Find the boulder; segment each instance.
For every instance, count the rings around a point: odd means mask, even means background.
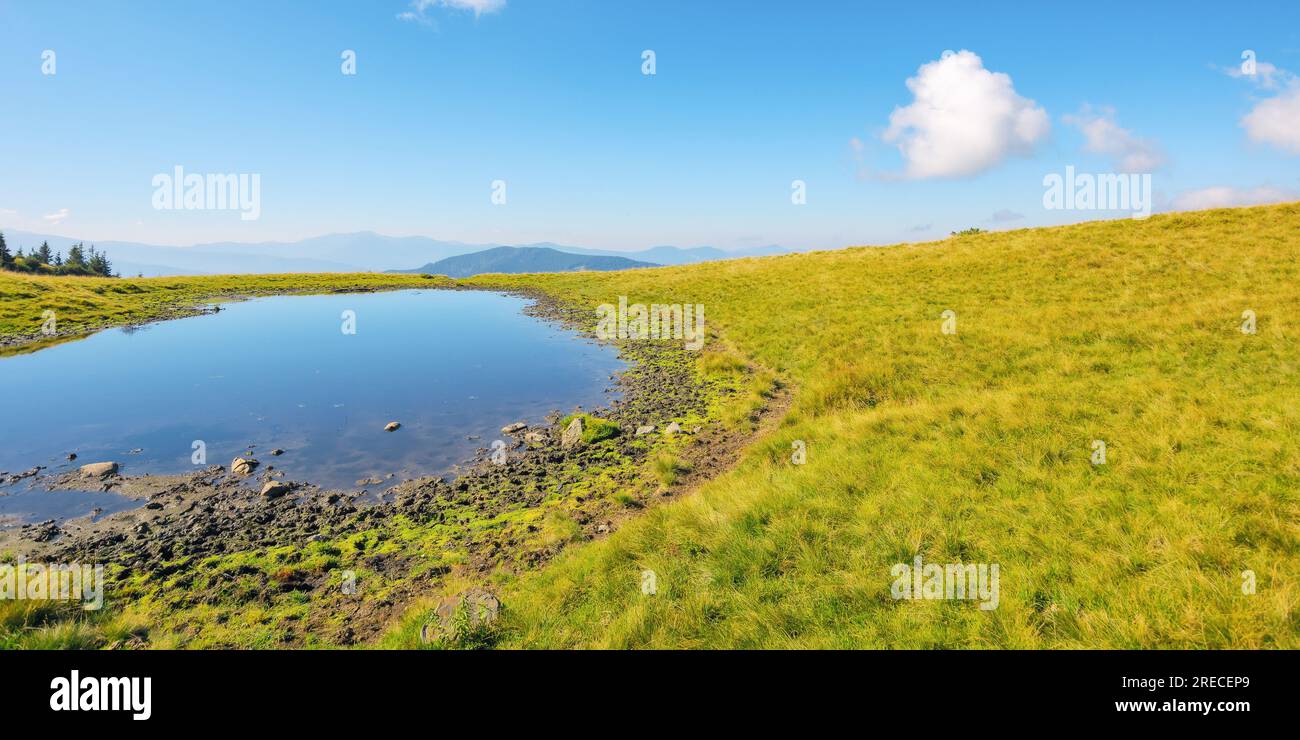
[[[680,424],[676,422],[672,422],[662,431],[666,435],[671,435],[679,433],[682,431]]]
[[[393,421],[385,425],[384,431],[388,432],[392,432],[400,429],[401,425],[399,422]]]
[[[105,462],[93,463],[81,466],[80,473],[82,477],[91,478],[103,478],[117,473],[119,465],[115,462]]]
[[[268,482],[261,488],[261,495],[268,498],[274,498],[284,495],[289,492],[290,488],[287,484],[279,481]]]
[[[562,434],[561,443],[561,448],[568,449],[581,445],[584,428],[582,417],[574,417]]]
[[[252,458],[238,457],[232,461],[230,468],[233,475],[245,476],[251,474],[258,465],[258,461]]]
[[[513,434],[524,430],[528,425],[524,422],[516,422],[503,427],[500,431],[504,434]]]
[[[275,448],[269,453],[273,456],[279,456],[285,453],[283,449]]]
[[[656,428],[652,425],[644,425],[638,427],[635,432],[636,436],[641,436],[653,433]]]

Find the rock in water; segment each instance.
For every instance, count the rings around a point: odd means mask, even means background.
[[[288,485],[282,482],[275,481],[266,483],[261,490],[261,495],[268,498],[274,498],[287,494],[290,489]]]
[[[282,449],[277,448],[272,450],[270,454],[274,456],[278,456],[284,454],[284,450]]]
[[[561,447],[565,449],[573,448],[581,443],[584,430],[582,417],[575,417],[570,423],[564,431],[561,440]]]
[[[237,457],[231,462],[231,472],[236,475],[245,476],[251,474],[259,463],[256,459],[251,458]]]
[[[384,431],[388,432],[392,432],[400,429],[401,425],[399,422],[393,421],[385,425]]]
[[[102,462],[83,465],[80,469],[81,476],[86,477],[103,478],[117,473],[118,469],[118,463],[109,461],[111,462]]]
[[[500,430],[504,434],[513,434],[524,430],[527,426],[525,422],[518,422],[507,425]]]

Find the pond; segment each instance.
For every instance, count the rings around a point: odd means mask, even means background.
[[[43,464],[54,474],[88,462],[117,461],[123,474],[175,474],[229,461],[251,450],[259,462],[285,472],[288,479],[353,490],[369,479],[395,480],[447,472],[502,437],[500,427],[519,420],[540,423],[549,411],[603,406],[615,397],[610,376],[624,368],[615,351],[551,322],[524,315],[525,298],[489,292],[417,290],[376,293],[270,297],[226,304],[217,313],[101,333],[25,355],[0,358],[0,386],[6,389],[3,429],[0,433],[0,469],[12,473]],[[0,517],[17,504],[26,481],[0,490]],[[395,420],[401,429],[386,433],[385,425]]]

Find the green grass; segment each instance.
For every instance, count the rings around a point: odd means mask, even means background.
[[[1300,648],[1300,329],[1300,203],[963,236],[934,243],[848,250],[624,272],[475,277],[468,285],[537,288],[580,305],[630,302],[705,304],[711,333],[700,366],[721,369],[746,361],[770,369],[792,391],[791,407],[779,427],[754,440],[734,469],[670,504],[650,506],[599,541],[572,547],[539,572],[493,577],[503,607],[491,644],[506,647],[696,647]],[[893,600],[890,568],[919,554],[932,563],[997,563],[1001,570],[999,607],[985,612],[973,602]],[[724,413],[739,424],[771,391],[771,375],[755,370]],[[384,647],[415,646],[428,610],[415,607],[381,643]],[[236,294],[244,281],[335,281],[347,276],[219,278]],[[150,295],[114,297],[118,310],[133,311]],[[640,591],[643,570],[656,572],[657,594]],[[1246,309],[1258,316],[1257,334],[1239,331]],[[1107,444],[1107,464],[1092,464],[1093,440]],[[1243,570],[1256,574],[1257,593],[1242,594]],[[566,526],[544,526],[537,536],[568,538]],[[956,312],[957,334],[942,332],[944,311]],[[806,465],[790,460],[795,441],[806,444]],[[180,293],[207,290],[175,278]],[[26,316],[42,301],[24,297]]]
[[[560,420],[559,425],[560,429],[567,429],[570,423],[576,418],[582,418],[583,429],[581,437],[582,442],[586,444],[593,444],[617,436],[620,432],[618,425],[606,419],[599,418],[588,414],[573,414],[566,416]]]
[[[711,328],[794,387],[793,407],[779,429],[754,443],[738,467],[684,500],[654,508],[598,543],[574,549],[542,571],[522,577],[501,594],[506,647],[794,647],[1223,648],[1300,647],[1300,353],[1295,315],[1300,302],[1300,203],[964,236],[939,242],[612,273],[477,278],[479,284],[533,286],[592,305],[614,301],[704,303]],[[890,567],[920,553],[927,562],[999,563],[1000,607],[982,612],[973,602],[893,600]],[[657,572],[658,594],[645,597],[638,586],[643,569]],[[1259,317],[1256,335],[1240,332],[1245,309]],[[791,464],[793,441],[806,442],[807,464]],[[1107,443],[1107,465],[1091,464],[1092,444]],[[957,314],[957,334],[942,333],[942,312]],[[1256,573],[1257,593],[1241,592],[1245,570]]]
[[[663,453],[654,458],[651,465],[652,472],[663,486],[672,486],[677,482],[680,475],[690,471],[690,466],[675,455],[668,453]]]

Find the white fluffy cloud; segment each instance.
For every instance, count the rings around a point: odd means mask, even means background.
[[[67,219],[70,214],[69,208],[61,208],[56,212],[51,214],[47,214],[42,217],[44,220],[52,225],[56,225]]]
[[[941,59],[924,64],[906,84],[915,97],[911,104],[894,110],[881,139],[897,146],[905,161],[904,176],[915,179],[971,176],[992,168],[1010,155],[1031,153],[1035,145],[1046,137],[1051,126],[1046,110],[1016,93],[1009,75],[988,71],[979,56],[967,49],[956,53],[945,52]]]
[[[1284,91],[1278,95],[1261,101],[1240,121],[1250,139],[1255,141],[1272,145],[1292,154],[1300,154],[1300,84],[1292,84]]]
[[[1216,186],[1185,192],[1175,197],[1171,203],[1171,210],[1196,210],[1265,204],[1290,201],[1300,197],[1296,192],[1284,189],[1265,186],[1248,189],[1241,189],[1224,186]]]
[[[1118,125],[1114,110],[1110,108],[1095,109],[1085,105],[1078,114],[1063,116],[1064,123],[1077,127],[1085,137],[1084,151],[1111,157],[1116,171],[1128,173],[1149,173],[1160,167],[1164,162],[1164,156],[1153,142],[1136,136],[1129,130]]]

